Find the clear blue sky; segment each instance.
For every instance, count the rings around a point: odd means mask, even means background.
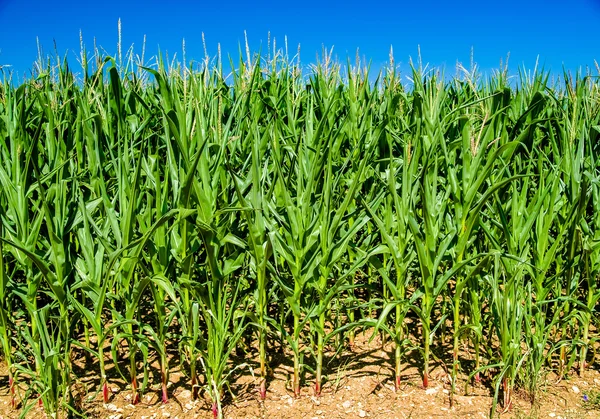
[[[54,52],[54,39],[61,54],[69,51],[68,57],[74,65],[79,48],[79,33],[81,29],[85,43],[90,49],[94,38],[110,54],[117,54],[117,20],[121,18],[124,47],[135,43],[136,51],[141,52],[142,36],[147,35],[147,56],[156,53],[157,48],[180,55],[182,39],[186,40],[187,59],[201,60],[203,56],[201,33],[205,34],[209,55],[216,55],[219,42],[224,53],[238,57],[238,45],[244,43],[244,29],[248,34],[251,48],[257,50],[261,45],[266,49],[268,31],[281,47],[286,34],[291,53],[301,44],[302,63],[312,63],[322,46],[332,47],[338,58],[355,57],[357,47],[376,69],[387,62],[390,45],[394,48],[396,62],[406,64],[410,57],[416,58],[419,44],[424,62],[445,67],[448,73],[453,73],[457,59],[469,66],[471,47],[480,69],[487,70],[498,67],[500,60],[510,52],[510,66],[513,70],[518,66],[534,67],[537,55],[546,68],[558,73],[565,67],[572,70],[587,66],[594,67],[594,60],[600,60],[600,0],[579,0],[427,1],[421,2],[351,1],[291,1],[274,2],[269,0],[174,1],[103,0],[95,2],[79,1],[0,0],[0,65],[9,65],[21,75],[29,70],[37,55],[36,36],[48,54]]]

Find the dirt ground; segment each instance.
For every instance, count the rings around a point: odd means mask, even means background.
[[[423,389],[418,367],[421,361],[416,359],[407,363],[403,371],[403,388],[398,392],[394,391],[390,344],[383,347],[377,340],[369,343],[367,338],[358,336],[353,348],[341,354],[328,368],[328,380],[320,397],[315,397],[312,388],[312,376],[307,374],[301,397],[295,399],[289,387],[292,370],[289,357],[281,357],[272,360],[273,375],[269,383],[267,399],[260,403],[256,389],[258,378],[252,376],[250,367],[240,369],[231,386],[234,397],[228,396],[224,402],[224,417],[229,418],[333,419],[338,418],[489,418],[493,397],[493,391],[488,381],[468,388],[469,393],[465,395],[463,380],[451,408],[449,393],[450,386],[448,375],[437,361],[434,366],[428,389]],[[114,371],[110,380],[112,392],[110,403],[103,405],[98,389],[97,375],[75,383],[86,417],[117,419],[212,418],[210,404],[207,400],[192,401],[187,378],[176,368],[174,360],[170,378],[170,402],[161,404],[159,386],[151,386],[142,397],[141,403],[135,406],[131,404],[131,395],[124,382]],[[559,419],[600,418],[600,406],[584,400],[600,393],[600,371],[591,368],[581,377],[574,373],[567,379],[557,382],[554,376],[547,376],[540,392],[534,403],[522,390],[514,394],[513,407],[509,412],[501,414],[499,418],[554,418]],[[3,364],[0,369],[0,418],[18,418],[19,410],[11,410],[6,368]],[[37,406],[27,416],[33,418],[44,417],[43,410]],[[81,366],[89,371],[95,370],[94,365]],[[151,378],[151,382],[159,382],[158,377]]]

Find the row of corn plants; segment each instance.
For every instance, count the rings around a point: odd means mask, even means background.
[[[220,57],[187,66],[161,60],[148,65],[130,52],[124,60],[82,51],[79,74],[63,60],[38,61],[33,77],[17,84],[7,73],[0,87],[0,339],[12,407],[25,415],[38,404],[53,418],[85,414],[86,402],[111,399],[110,381],[122,383],[136,405],[146,391],[158,391],[163,404],[170,400],[170,375],[175,366],[181,371],[194,399],[206,398],[215,417],[220,417],[237,375],[255,375],[258,400],[267,398],[274,356],[284,356],[292,373],[288,391],[299,397],[310,382],[317,396],[329,385],[330,362],[362,332],[392,352],[391,378],[400,393],[410,352],[419,354],[423,388],[432,384],[432,367],[446,370],[451,384],[450,398],[484,382],[494,393],[493,411],[510,408],[516,386],[535,395],[550,373],[561,379],[597,364],[600,287],[600,85],[596,76],[566,74],[555,82],[543,71],[509,77],[505,68],[486,77],[460,67],[454,78],[419,66],[403,77],[392,64],[375,76],[365,66],[337,63],[326,50],[323,59],[307,69],[275,48],[268,58],[250,55],[226,65],[236,69],[226,77]],[[96,376],[94,386],[80,390],[83,377]]]

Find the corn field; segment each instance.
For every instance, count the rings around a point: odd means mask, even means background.
[[[444,364],[451,381],[450,401],[489,374],[495,410],[510,408],[513,390],[520,388],[534,395],[550,371],[560,378],[581,373],[597,362],[600,286],[600,89],[597,76],[565,74],[554,81],[546,71],[522,72],[512,79],[504,68],[487,77],[464,70],[452,78],[416,65],[408,75],[399,74],[392,63],[375,78],[364,65],[342,65],[327,54],[309,69],[277,50],[268,57],[250,54],[231,65],[238,68],[226,78],[220,57],[195,66],[159,60],[152,66],[140,65],[131,52],[125,59],[83,54],[79,74],[64,62],[39,64],[36,76],[16,85],[6,74],[0,92],[0,340],[13,408],[25,414],[39,404],[51,418],[85,414],[74,392],[82,373],[99,377],[87,397],[109,402],[108,363],[127,381],[134,405],[149,388],[160,386],[163,403],[169,402],[169,372],[178,365],[194,398],[209,399],[214,417],[221,417],[234,378],[249,371],[256,376],[256,397],[263,400],[269,392],[270,358],[284,352],[294,368],[288,391],[299,397],[302,387],[312,386],[317,397],[328,380],[328,356],[353,344],[357,332],[392,346],[394,381],[400,392],[407,353],[418,353],[423,387],[430,385],[432,365]],[[85,371],[74,367],[76,358],[89,359]]]

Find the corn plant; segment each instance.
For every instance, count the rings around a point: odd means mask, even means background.
[[[493,245],[503,254],[495,256],[493,275],[488,275],[489,286],[492,291],[492,319],[500,344],[499,364],[501,371],[496,378],[496,395],[493,410],[502,384],[504,410],[508,410],[512,404],[512,394],[517,374],[525,358],[521,348],[521,338],[526,313],[525,308],[528,289],[525,285],[525,277],[531,274],[531,265],[528,261],[531,246],[528,240],[528,235],[534,223],[543,201],[539,199],[529,203],[527,186],[534,182],[530,175],[520,181],[511,185],[509,194],[510,198],[506,204],[502,204],[497,193],[495,207],[499,218],[496,236],[488,235]],[[500,243],[506,244],[506,249],[501,249]],[[502,242],[497,240],[504,235]]]
[[[513,142],[507,142],[490,150],[497,138],[497,131],[502,132],[495,120],[503,118],[504,109],[500,108],[492,116],[484,115],[477,133],[473,133],[472,122],[467,115],[457,121],[460,135],[460,143],[455,147],[449,148],[441,142],[446,162],[446,172],[449,182],[453,214],[454,228],[457,233],[456,243],[453,250],[455,261],[459,265],[474,254],[470,248],[473,244],[473,236],[477,228],[481,210],[496,190],[511,182],[514,178],[503,179],[491,185],[490,175],[500,162],[509,160],[517,144]],[[456,275],[453,296],[453,323],[455,327],[453,341],[452,395],[456,389],[456,383],[458,371],[458,355],[460,336],[466,328],[461,327],[461,304],[463,297],[463,293],[468,282],[468,275],[464,272],[460,272]],[[481,257],[486,255],[475,253],[476,257]],[[468,109],[469,103],[460,106]],[[461,157],[463,161],[457,161],[457,156]]]
[[[275,351],[291,358],[291,391],[299,397],[306,372],[314,374],[314,393],[322,393],[330,360],[335,360],[358,329],[381,336],[383,349],[391,340],[395,390],[401,392],[405,354],[418,346],[423,355],[423,387],[430,385],[432,359],[446,369],[451,379],[450,403],[461,381],[490,385],[479,374],[492,375],[493,412],[499,403],[508,410],[517,387],[535,395],[550,370],[566,378],[576,364],[580,374],[597,361],[600,246],[598,159],[600,92],[597,77],[565,74],[554,84],[548,72],[524,72],[510,80],[507,68],[483,77],[474,66],[451,79],[418,65],[404,81],[393,62],[376,76],[366,66],[338,63],[329,50],[309,68],[269,43],[268,55],[252,54],[247,44],[238,61],[230,59],[231,75],[225,74],[221,55],[192,64],[158,56],[149,60],[119,46],[115,58],[82,46],[80,79],[64,57],[38,58],[31,78],[20,83],[6,75],[0,88],[0,347],[7,370],[11,405],[25,415],[39,403],[50,417],[82,415],[93,398],[110,401],[107,351],[132,392],[133,405],[150,385],[160,391],[162,403],[168,400],[175,347],[193,399],[208,398],[214,417],[221,417],[240,368],[258,366],[257,399],[265,400]],[[99,388],[84,398],[78,394],[81,362],[95,362]],[[452,331],[451,348],[446,352],[446,331]],[[461,345],[471,362],[460,359]]]
[[[499,359],[496,365],[500,370],[494,381],[495,389],[495,396],[491,411],[494,414],[498,397],[501,387],[503,396],[502,403],[504,411],[508,411],[512,404],[512,394],[517,374],[524,360],[524,356],[521,349],[520,338],[523,332],[525,313],[524,301],[523,273],[524,269],[523,262],[510,256],[496,255],[493,273],[487,276],[492,294],[492,312],[493,320],[500,343],[499,352]]]
[[[0,308],[0,335],[2,350],[2,354],[7,365],[8,371],[9,389],[11,400],[11,408],[15,409],[16,405],[15,385],[14,378],[15,380],[12,359],[12,347],[11,336],[14,326],[12,323],[12,310],[8,299],[6,298],[8,294],[8,277],[5,266],[4,258],[3,245],[0,240],[0,297],[4,302]]]
[[[276,279],[288,303],[293,319],[293,324],[290,334],[281,329],[294,354],[294,370],[292,388],[296,396],[300,395],[301,353],[301,333],[309,319],[303,311],[306,289],[309,282],[313,281],[316,276],[320,256],[319,243],[320,228],[319,223],[319,203],[315,196],[323,165],[321,156],[315,151],[320,149],[318,142],[324,140],[314,139],[312,117],[310,113],[305,133],[297,134],[302,136],[296,139],[297,143],[287,147],[279,144],[274,145],[274,162],[277,173],[275,183],[273,202],[269,202],[267,226],[272,240],[277,272]],[[285,272],[280,270],[284,267],[278,268],[278,257],[287,268]],[[283,165],[287,163],[291,166],[287,171]],[[292,179],[287,178],[287,174],[292,174]]]
[[[376,212],[374,206],[378,202],[365,203],[366,208],[377,227],[391,259],[395,277],[391,275],[390,269],[385,269],[383,264],[378,263],[381,274],[391,298],[387,301],[374,329],[384,328],[394,342],[395,348],[395,388],[397,392],[400,388],[403,350],[408,338],[404,320],[409,309],[410,303],[407,293],[409,282],[409,276],[408,269],[414,257],[412,246],[413,237],[408,224],[410,215],[411,202],[416,199],[416,186],[413,180],[416,175],[418,159],[413,159],[411,144],[405,144],[403,148],[402,172],[400,190],[396,185],[399,169],[398,158],[394,156],[395,142],[392,135],[388,133],[389,162],[383,180],[385,187],[385,196],[381,205],[380,216]],[[389,328],[385,325],[388,316],[393,310],[395,315],[393,327]]]
[[[254,273],[256,281],[255,306],[255,317],[258,330],[259,350],[259,367],[260,375],[259,394],[262,401],[266,398],[267,384],[267,351],[266,344],[268,330],[267,317],[267,294],[268,290],[267,279],[267,269],[272,250],[272,245],[268,237],[264,211],[264,202],[269,200],[272,193],[271,187],[267,183],[269,175],[268,168],[264,155],[269,135],[273,135],[274,130],[266,130],[262,135],[255,121],[262,119],[260,114],[263,110],[260,102],[252,99],[253,86],[258,85],[259,69],[257,65],[250,81],[249,93],[250,97],[243,102],[248,109],[247,127],[248,137],[242,142],[250,144],[248,151],[250,155],[249,174],[243,183],[243,189],[249,188],[246,198],[231,165],[228,169],[233,179],[234,188],[248,227],[248,249],[253,259]]]
[[[562,345],[560,341],[554,343],[550,348],[548,344],[551,339],[553,330],[562,322],[568,322],[573,312],[561,317],[560,313],[564,311],[566,304],[578,304],[571,296],[553,295],[557,288],[556,283],[559,278],[557,274],[551,274],[552,270],[557,254],[564,245],[565,238],[579,206],[579,202],[569,203],[564,199],[556,171],[552,171],[546,178],[540,177],[540,183],[532,200],[534,204],[541,200],[541,204],[532,210],[537,215],[532,230],[532,251],[533,273],[530,284],[527,288],[527,314],[525,318],[526,328],[532,332],[527,335],[529,349],[527,374],[529,381],[528,386],[533,394],[537,390],[542,367],[553,352]],[[550,243],[549,233],[555,231],[554,242]]]
[[[584,257],[584,268],[582,274],[584,279],[585,289],[584,303],[586,308],[582,313],[582,335],[581,333],[582,345],[579,366],[579,371],[581,375],[588,364],[588,353],[589,349],[593,344],[595,339],[590,338],[590,326],[593,321],[593,317],[596,311],[596,306],[600,298],[600,291],[598,285],[598,252],[600,249],[600,243],[598,240],[598,224],[599,220],[595,210],[591,223],[582,222],[582,230],[585,235],[583,243]],[[591,183],[592,193],[595,203],[599,191],[595,178]]]
[[[361,207],[355,208],[352,225],[349,221],[349,207],[359,190],[363,175],[369,160],[370,153],[369,149],[375,143],[374,139],[381,135],[381,129],[375,129],[373,133],[358,143],[364,146],[351,149],[341,169],[334,176],[333,169],[333,163],[335,150],[330,149],[325,151],[326,159],[324,170],[322,207],[319,215],[320,221],[320,256],[318,270],[320,275],[314,286],[318,300],[316,307],[317,322],[311,322],[316,330],[317,337],[315,394],[320,395],[322,384],[322,379],[324,344],[335,335],[325,333],[325,321],[331,300],[344,290],[344,281],[380,250],[376,248],[365,252],[357,248],[358,257],[348,269],[340,268],[342,259],[346,254],[350,242],[369,220],[365,214],[358,211]],[[360,156],[364,156],[358,167],[350,167],[350,176],[345,176],[343,167],[349,165],[352,159]],[[335,193],[342,183],[346,184],[347,189],[345,195]],[[370,125],[372,121],[365,117],[363,124]]]
[[[423,353],[424,362],[423,369],[423,387],[428,388],[429,376],[430,349],[435,328],[432,324],[432,312],[437,299],[445,289],[447,282],[452,274],[451,270],[443,272],[442,260],[446,255],[456,235],[456,227],[446,222],[448,199],[450,195],[450,189],[441,176],[439,170],[442,163],[438,153],[440,143],[443,139],[443,129],[440,123],[441,102],[444,94],[441,84],[433,79],[430,84],[418,85],[421,92],[416,92],[413,101],[412,123],[414,127],[414,142],[412,146],[412,158],[419,160],[418,182],[416,198],[411,204],[408,224],[414,239],[421,278],[419,290],[419,304],[414,304],[413,309],[419,317],[422,329]]]

